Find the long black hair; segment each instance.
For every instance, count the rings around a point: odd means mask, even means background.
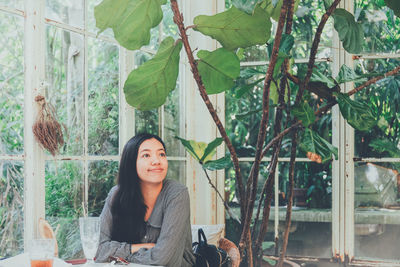
[[[140,179],[137,172],[136,164],[140,145],[146,140],[154,138],[162,144],[165,151],[165,145],[161,138],[155,135],[147,133],[140,133],[130,139],[124,147],[120,162],[118,176],[118,187],[111,204],[112,224],[111,239],[119,242],[140,243],[141,239],[144,235],[145,231],[145,223],[144,218],[147,210],[139,184]]]

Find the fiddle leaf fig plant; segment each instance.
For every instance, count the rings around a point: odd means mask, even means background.
[[[141,46],[149,44],[150,38],[150,29],[158,25],[161,21],[163,17],[161,6],[166,4],[167,0],[104,0],[94,8],[94,14],[96,21],[96,27],[100,29],[99,34],[108,28],[112,28],[116,40],[124,47],[131,50],[139,49]]]
[[[240,47],[244,48],[259,44],[265,44],[270,37],[271,31],[271,23],[269,15],[264,10],[257,6],[252,15],[250,15],[240,10],[233,6],[229,10],[212,16],[200,15],[194,18],[194,23],[195,25],[194,30],[198,31],[219,41],[224,48],[228,50],[233,50]]]
[[[337,160],[338,156],[338,149],[332,145],[317,133],[307,128],[304,132],[302,136],[301,142],[299,146],[307,155],[309,159],[318,163],[324,163],[332,159],[332,153]]]
[[[299,120],[301,120],[303,125],[306,127],[307,127],[313,123],[315,123],[314,122],[316,118],[314,112],[308,103],[304,101],[305,102],[300,103],[297,105],[293,107],[292,112],[295,117]]]
[[[343,42],[343,47],[347,52],[355,54],[362,52],[362,44],[364,39],[364,35],[363,30],[361,24],[356,22],[353,14],[344,9],[337,8],[333,14],[334,22],[334,28],[338,31],[339,35],[339,39]]]
[[[229,89],[234,86],[234,80],[239,76],[240,72],[240,62],[236,54],[230,51],[223,48],[220,48],[216,50],[211,52],[205,50],[201,50],[197,53],[198,59],[198,66],[199,72],[204,82],[207,94],[215,94],[220,93]]]
[[[140,66],[129,74],[124,86],[124,90],[126,101],[133,107],[143,110],[148,110],[156,108],[164,104],[169,93],[175,89],[179,70],[180,51],[182,47],[182,41],[179,40],[175,42],[172,37],[166,37],[160,45],[158,52],[154,57]]]

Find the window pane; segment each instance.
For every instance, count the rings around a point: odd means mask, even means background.
[[[0,12],[0,34],[2,37],[2,48],[0,51],[0,135],[0,154],[19,154],[23,153],[23,124],[24,120],[23,116],[24,86],[24,73],[23,50],[23,18],[17,17]]]
[[[24,223],[24,215],[23,211],[24,201],[24,177],[23,162],[15,161],[0,161],[0,238],[0,257],[10,257],[22,253],[24,249],[23,239]]]
[[[77,217],[82,216],[83,192],[84,186],[83,163],[78,161],[47,161],[45,171],[46,175],[45,179],[46,187],[46,218],[54,229],[59,228],[57,235],[57,239],[59,250],[59,258],[66,259],[83,258],[82,250],[80,241],[78,221]]]
[[[179,85],[179,76],[178,79],[177,88],[170,93],[164,106],[164,140],[168,152],[168,156],[185,156],[185,151],[179,140],[175,138],[175,136],[184,137],[184,133],[185,127],[183,109],[185,108],[181,106],[184,100],[182,99],[184,96]]]
[[[96,27],[96,21],[94,15],[94,7],[102,2],[102,0],[86,0],[86,1],[88,4],[88,8],[87,13],[88,11],[87,23],[88,31],[93,32],[91,33],[96,33],[100,30]],[[114,37],[112,29],[108,28],[103,32],[100,34],[110,37]]]
[[[354,198],[355,202],[355,255],[357,258],[370,259],[384,259],[399,260],[400,258],[398,251],[400,228],[400,206],[399,189],[400,181],[398,172],[400,171],[400,163],[365,163],[359,162],[355,164],[355,194]]]
[[[178,161],[168,160],[168,171],[167,178],[179,181],[181,184],[185,185],[186,183],[186,177],[185,173],[186,169],[186,162],[184,161]]]
[[[48,84],[46,98],[56,109],[60,121],[66,125],[68,131],[64,148],[61,152],[64,155],[81,155],[83,151],[84,125],[84,70],[84,41],[82,36],[77,34],[62,30],[49,25],[46,29],[47,40],[46,41],[46,80]]]
[[[89,102],[88,107],[89,135],[88,139],[89,153],[97,155],[118,155],[119,119],[119,113],[118,109],[119,101],[119,76],[118,47],[96,39],[88,38],[88,78]]]
[[[14,1],[6,0],[0,0],[0,5],[6,6],[9,7],[16,8],[22,10],[24,10],[24,0],[12,0]]]
[[[71,25],[72,26],[83,28],[84,26],[84,5],[85,1],[79,0],[70,0],[66,1],[62,0],[46,0],[46,10],[45,14],[46,18]]]
[[[400,84],[400,76],[389,76],[370,86],[364,89],[355,95],[356,99],[364,100],[376,115],[378,122],[373,128],[368,131],[362,132],[355,129],[355,154],[359,157],[400,157],[400,150],[398,150],[400,143],[400,94],[399,90]],[[355,69],[357,73],[362,74],[372,72],[384,73],[394,69],[400,65],[400,59],[370,59],[356,61]]]
[[[119,163],[115,161],[93,161],[89,163],[89,188],[88,207],[90,216],[99,216],[103,208],[108,193],[112,187],[116,184],[116,180],[118,172]]]
[[[331,257],[331,224],[332,180],[330,163],[324,164],[319,164],[311,162],[297,162],[295,167],[294,204],[292,214],[292,224],[290,232],[287,253],[288,255],[326,257]],[[282,238],[285,227],[285,223],[288,185],[289,177],[289,162],[280,163],[279,170],[280,170],[279,181],[280,192],[286,193],[280,197],[282,202],[279,205],[279,230],[280,246],[282,246]],[[270,241],[274,241],[274,229],[270,227]],[[274,221],[275,209],[273,206],[271,210],[270,220]]]
[[[355,6],[354,10],[358,20],[362,25],[364,31],[365,39],[363,45],[363,53],[399,53],[400,49],[400,18],[394,15],[393,11],[387,7],[386,7],[384,2],[379,0],[357,0],[353,2]]]

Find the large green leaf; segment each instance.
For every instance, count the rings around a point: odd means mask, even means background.
[[[307,153],[307,157],[314,161],[318,163],[324,163],[327,161],[332,159],[332,153],[337,160],[338,156],[338,149],[332,145],[327,141],[315,132],[310,129],[306,128],[302,136],[301,142],[299,146],[301,150]]]
[[[197,142],[193,140],[186,140],[177,136],[174,137],[180,140],[182,144],[189,153],[190,154],[201,164],[205,163],[211,160],[214,155],[216,151],[215,148],[221,144],[223,140],[222,138],[217,138],[208,144],[204,142]]]
[[[385,0],[385,4],[391,9],[392,9],[397,17],[400,17],[400,1],[398,0]]]
[[[302,121],[302,124],[306,127],[307,127],[315,121],[315,115],[312,109],[308,103],[304,101],[300,103],[292,108],[292,110],[291,110],[293,114],[297,119]]]
[[[345,94],[339,93],[335,93],[339,106],[342,115],[352,127],[361,131],[366,131],[372,128],[377,122],[377,117],[369,106],[364,102],[360,100],[355,101]]]
[[[163,15],[161,5],[165,4],[167,0],[104,0],[94,8],[94,15],[96,19],[96,25],[100,30],[99,34],[107,28],[112,28],[113,30],[115,39],[124,47],[131,50],[139,49],[140,47],[149,43],[150,39],[150,29],[156,26],[161,22]]]
[[[204,168],[211,171],[223,169],[226,169],[232,166],[232,163],[230,155],[226,155],[226,156],[216,160],[210,160],[203,164],[203,168]]]
[[[223,138],[216,138],[216,139],[209,143],[206,148],[203,155],[202,156],[200,160],[200,162],[206,162],[207,157],[211,154],[214,154],[215,152],[216,147],[217,147],[223,142]]]
[[[368,79],[364,76],[357,75],[354,71],[354,70],[345,65],[342,65],[339,72],[337,77],[335,78],[338,84],[340,84],[346,82],[352,82],[350,81],[357,82],[362,82],[367,80]]]
[[[270,14],[271,18],[278,22],[279,20],[280,15],[283,2],[283,0],[271,0],[265,0],[260,4],[263,9]],[[296,12],[297,11],[300,0],[295,0],[294,12]]]
[[[315,82],[321,82],[325,84],[330,88],[332,88],[336,86],[335,80],[331,77],[329,75],[329,77],[325,75],[320,72],[315,68],[314,68],[311,76],[310,81]]]
[[[198,68],[207,92],[207,94],[215,94],[220,93],[233,87],[234,83],[234,79],[238,77],[240,73],[240,62],[236,54],[223,48],[220,48],[212,52],[204,50],[200,50],[197,54],[199,58],[198,64]]]
[[[361,24],[356,22],[354,16],[349,12],[344,9],[339,8],[334,11],[333,15],[334,21],[334,27],[339,35],[339,39],[343,42],[343,47],[347,52],[355,54],[360,53],[362,50],[364,35],[363,30]]]
[[[156,55],[151,59],[130,73],[124,85],[124,91],[127,103],[136,108],[142,110],[149,110],[159,107],[164,104],[170,91],[174,90],[176,86],[176,81],[179,69],[179,54],[182,47],[182,40],[175,42],[172,37],[168,37],[163,40]]]
[[[388,153],[390,157],[396,158],[400,158],[400,149],[397,148],[397,144],[387,139],[373,139],[369,145],[371,147],[376,151],[380,153]]]
[[[253,14],[249,15],[233,6],[228,10],[224,12],[211,16],[202,15],[195,17],[194,22],[195,25],[194,30],[198,31],[219,41],[223,47],[229,50],[233,50],[240,47],[244,48],[258,44],[265,44],[269,38],[271,33],[271,23],[269,15],[264,10],[257,6],[256,7]]]

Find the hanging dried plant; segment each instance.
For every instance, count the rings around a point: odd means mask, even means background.
[[[67,129],[65,125],[59,123],[57,119],[57,115],[55,109],[51,104],[46,102],[45,98],[41,95],[37,95],[34,100],[39,104],[39,109],[36,120],[32,128],[35,138],[42,147],[47,150],[54,156],[59,153],[60,148],[64,145],[63,128],[66,133]]]

